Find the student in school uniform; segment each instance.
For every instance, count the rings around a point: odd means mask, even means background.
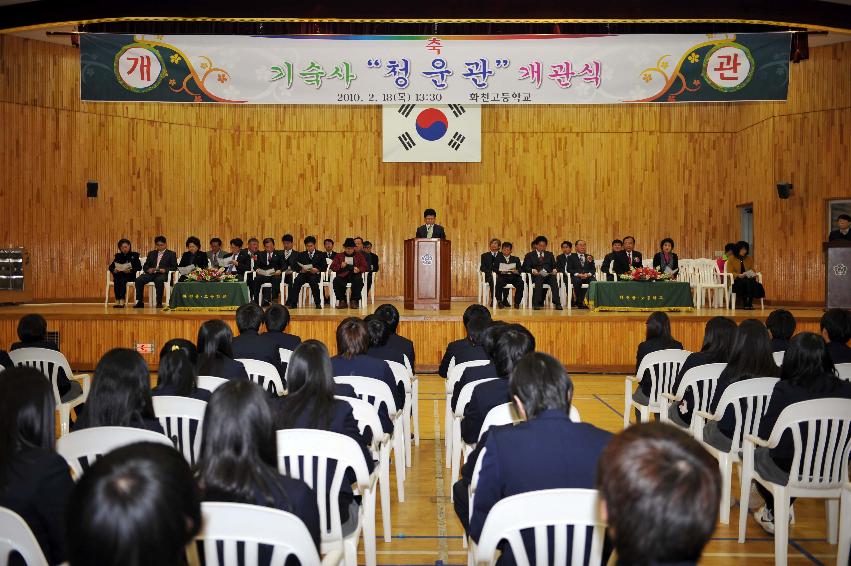
[[[202,324],[199,329],[197,343],[197,350],[199,354],[198,363],[198,374],[233,380],[248,380],[248,375],[243,364],[234,360],[232,345],[233,336],[230,328],[223,320],[208,320]]]

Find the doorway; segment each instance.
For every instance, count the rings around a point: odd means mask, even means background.
[[[740,226],[740,240],[748,243],[750,248],[751,255],[753,255],[754,248],[753,241],[753,204],[746,204],[737,206],[739,212]]]

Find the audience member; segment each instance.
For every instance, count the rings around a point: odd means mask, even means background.
[[[483,321],[483,324],[477,324],[476,329],[480,334],[491,319],[491,313],[485,305],[474,304],[467,307],[462,317],[462,321],[467,334],[465,338],[449,343],[445,351],[438,369],[438,375],[444,378],[448,377],[448,370],[450,363],[453,359],[455,364],[474,360],[487,359],[486,355],[471,332],[470,323],[475,320]]]
[[[744,241],[739,241],[736,245],[736,249],[734,253],[734,257],[727,260],[726,265],[726,271],[732,274],[734,278],[732,292],[742,298],[743,304],[743,308],[747,310],[753,310],[753,300],[765,297],[765,292],[762,284],[757,281],[757,275],[754,270],[754,265],[753,258],[749,255],[749,244]]]
[[[398,327],[400,320],[400,314],[397,308],[391,304],[383,304],[378,306],[374,313],[385,320],[389,326],[390,334],[388,338],[388,346],[392,348],[400,350],[407,358],[412,370],[415,368],[416,356],[413,341],[408,338],[398,334]]]
[[[204,401],[208,401],[210,397],[210,391],[197,387],[197,351],[193,343],[184,339],[172,339],[165,343],[160,352],[160,358],[157,376],[157,384],[152,392],[152,396],[177,396],[193,398]]]
[[[234,359],[232,347],[233,334],[230,328],[223,320],[208,320],[202,324],[199,329],[197,341],[198,361],[198,374],[229,379],[248,380],[248,375],[243,365]]]
[[[114,286],[115,308],[124,308],[126,302],[127,284],[134,282],[137,272],[142,271],[142,265],[140,259],[139,253],[132,251],[132,246],[130,240],[121,238],[118,242],[117,246],[119,250],[114,256],[113,260],[109,265],[108,269],[112,275]],[[137,294],[142,291],[136,290]]]
[[[0,372],[0,505],[13,511],[24,519],[38,542],[49,564],[54,565],[66,561],[66,541],[63,521],[66,507],[73,485],[68,465],[54,450],[55,434],[55,402],[50,382],[35,368],[19,367]],[[11,562],[15,564],[15,552]]]
[[[26,314],[18,320],[17,331],[19,341],[12,344],[10,350],[13,351],[24,348],[38,348],[59,351],[58,347],[54,341],[47,339],[47,322],[40,314]],[[82,394],[82,388],[79,382],[70,379],[62,368],[57,369],[57,387],[62,403],[75,399]],[[9,358],[9,366],[13,365]]]
[[[661,423],[645,423],[630,427],[619,433],[607,444],[597,462],[597,486],[602,502],[602,508],[620,565],[696,565],[705,547],[714,532],[718,518],[721,490],[721,480],[717,461],[695,440],[685,432]]]
[[[178,265],[176,253],[171,250],[167,249],[167,239],[161,235],[154,238],[155,250],[149,252],[142,267],[143,274],[135,279],[134,286],[136,293],[136,303],[133,308],[144,308],[143,295],[143,289],[146,284],[153,283],[155,287],[156,303],[156,308],[162,308],[165,282],[169,281],[170,273],[176,270]]]
[[[168,446],[152,443],[138,443],[116,449],[100,457],[83,476],[73,491],[66,515],[69,566],[124,566],[150,564],[161,566],[179,566],[185,564],[186,545],[196,536],[202,526],[199,498],[189,466],[181,454]]]
[[[499,377],[495,363],[495,347],[500,334],[512,326],[502,321],[491,321],[480,331],[478,341],[486,357],[491,363],[483,366],[466,367],[454,386],[450,402],[452,411],[456,409],[458,399],[463,388],[470,383],[486,379]],[[484,321],[475,321],[470,324],[478,324]]]
[[[290,320],[290,315],[289,311],[285,306],[278,304],[272,304],[266,311],[264,317],[264,323],[267,331],[263,334],[276,345],[279,350],[282,348],[292,352],[301,342],[301,337],[285,332]],[[286,374],[287,362],[281,362],[280,365],[282,370],[281,377],[284,378]]]
[[[772,352],[781,352],[786,350],[788,344],[796,329],[796,321],[794,315],[786,309],[776,309],[770,313],[766,320],[766,325],[771,337],[771,344]]]
[[[366,322],[369,341],[369,347],[366,353],[368,356],[387,361],[392,361],[404,365],[403,353],[399,350],[393,348],[388,345],[388,341],[390,333],[389,326],[384,319],[374,314],[364,317],[365,324]]]
[[[664,238],[660,243],[660,252],[655,253],[653,260],[653,268],[665,274],[676,274],[679,267],[677,254],[672,251],[674,247],[674,241],[670,238]]]
[[[851,349],[848,345],[849,340],[851,340],[851,311],[838,308],[832,308],[825,312],[820,321],[820,326],[821,334],[827,342],[827,350],[834,364],[851,363]]]
[[[248,303],[237,308],[235,319],[240,334],[232,339],[232,351],[234,359],[249,359],[262,361],[271,364],[279,373],[282,378],[284,368],[281,363],[277,342],[266,333],[260,335],[259,331],[264,319],[263,309],[255,303]]]
[[[494,261],[493,268],[493,272],[496,279],[495,286],[495,290],[498,308],[509,308],[507,285],[512,285],[514,289],[513,304],[514,308],[520,308],[523,298],[525,285],[521,273],[521,262],[518,256],[512,255],[513,245],[511,242],[503,242],[501,246],[501,252]]]
[[[638,347],[636,357],[636,373],[638,373],[642,361],[647,354],[658,351],[669,349],[683,349],[682,343],[672,337],[669,317],[663,312],[652,312],[646,322],[645,340]],[[646,370],[640,377],[640,383],[633,396],[633,400],[642,405],[649,405],[652,382],[650,372]]]
[[[534,311],[543,308],[546,292],[543,285],[548,285],[555,310],[562,310],[560,299],[559,287],[556,275],[557,274],[555,256],[547,250],[548,240],[545,236],[538,236],[534,241],[534,250],[525,255],[522,270],[529,274],[532,294],[532,303]]]

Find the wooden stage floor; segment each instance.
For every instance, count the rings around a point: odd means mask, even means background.
[[[62,350],[75,370],[91,370],[105,350],[115,347],[133,347],[139,343],[153,344],[155,353],[147,357],[152,369],[158,366],[158,349],[167,339],[180,337],[195,340],[200,323],[211,318],[225,319],[235,328],[234,312],[174,312],[151,309],[115,309],[108,305],[89,303],[58,303],[54,304],[29,304],[0,307],[0,348],[6,348],[16,340],[16,322],[25,313],[40,313],[47,319],[49,331],[59,331]],[[634,367],[636,346],[643,340],[646,313],[591,312],[586,310],[558,311],[552,310],[498,309],[493,312],[495,318],[525,325],[535,336],[538,350],[550,353],[560,359],[570,371],[597,372],[625,372]],[[401,314],[399,333],[415,341],[417,372],[433,372],[439,363],[446,343],[464,336],[462,314],[470,302],[453,302],[451,309],[443,311],[417,311],[404,309],[400,302],[394,302]],[[289,331],[302,337],[320,339],[335,351],[335,331],[339,321],[348,316],[363,316],[375,309],[371,304],[369,310],[300,308],[291,310],[292,318]],[[729,316],[739,321],[749,318],[765,319],[771,309],[767,309],[754,311],[713,309],[703,309],[690,313],[670,313],[674,335],[689,350],[700,349],[705,321],[714,316]],[[818,331],[822,310],[790,308],[798,321],[798,330]]]

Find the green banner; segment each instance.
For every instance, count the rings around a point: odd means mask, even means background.
[[[180,282],[175,285],[171,292],[169,310],[185,311],[192,310],[235,310],[240,306],[249,302],[250,298],[248,287],[244,282],[225,283],[221,282]]]
[[[587,298],[588,306],[595,311],[679,311],[692,312],[694,308],[689,283],[674,281],[621,281],[617,282],[591,282]]]

